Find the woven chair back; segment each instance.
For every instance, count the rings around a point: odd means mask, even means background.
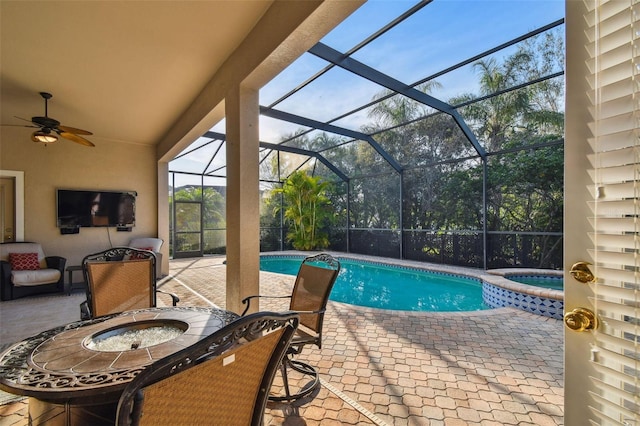
[[[91,310],[94,317],[135,309],[155,307],[155,280],[153,272],[154,265],[151,258],[143,259],[112,261],[89,261],[85,263],[91,302]]]
[[[208,424],[231,426],[261,425],[269,389],[298,323],[297,315],[292,313],[282,314],[259,312],[239,319],[201,341],[171,356],[161,359],[143,371],[124,391],[119,403],[117,425],[163,426],[198,425]]]
[[[336,267],[331,264],[314,265],[312,261],[319,262],[315,260],[308,259],[303,262],[298,272],[294,286],[290,306],[290,310],[295,311],[324,311],[331,291],[339,272],[339,263]],[[300,314],[300,324],[316,332],[320,332],[322,328],[322,321],[324,312],[315,314]]]

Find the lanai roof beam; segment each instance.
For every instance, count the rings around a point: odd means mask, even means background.
[[[323,156],[317,152],[289,146],[269,143],[265,142],[260,142],[260,148],[282,151],[311,157],[317,159],[338,176],[343,182],[349,182],[349,177],[346,175],[332,163]],[[226,135],[217,132],[207,131],[203,136],[226,141]]]
[[[398,173],[402,173],[402,168],[400,164],[395,161],[370,135],[333,125],[314,120],[304,117],[278,110],[261,106],[260,109],[260,114],[269,117],[324,131],[341,135],[368,142]]]
[[[480,144],[473,133],[456,110],[451,105],[431,96],[397,80],[366,65],[322,43],[318,43],[308,50],[311,53],[342,68],[388,89],[396,92],[421,103],[432,107],[451,116],[456,122],[476,151],[482,158],[486,158],[486,152]]]

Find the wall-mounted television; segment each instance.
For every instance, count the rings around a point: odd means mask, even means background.
[[[135,205],[137,193],[132,191],[79,190],[57,189],[57,226],[61,228],[96,227],[131,227],[135,225]]]

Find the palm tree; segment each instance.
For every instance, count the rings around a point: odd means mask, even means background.
[[[305,171],[296,171],[285,181],[281,189],[276,189],[275,192],[283,194],[285,209],[284,216],[285,220],[290,226],[287,236],[287,240],[292,242],[293,248],[301,250],[322,249],[328,247],[329,243],[326,233],[320,231],[320,227],[331,217],[329,210],[330,201],[326,194],[329,184],[318,177],[309,176]]]

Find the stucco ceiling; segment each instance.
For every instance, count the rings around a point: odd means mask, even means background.
[[[44,1],[40,2],[0,0],[0,119],[2,125],[29,124],[14,117],[30,118],[44,115],[44,101],[37,92],[44,91],[52,93],[48,114],[65,125],[92,131],[91,140],[98,142],[120,141],[144,144],[156,144],[197,96],[214,73],[251,30],[271,4],[271,0],[247,1]],[[25,128],[25,138],[35,129]]]

